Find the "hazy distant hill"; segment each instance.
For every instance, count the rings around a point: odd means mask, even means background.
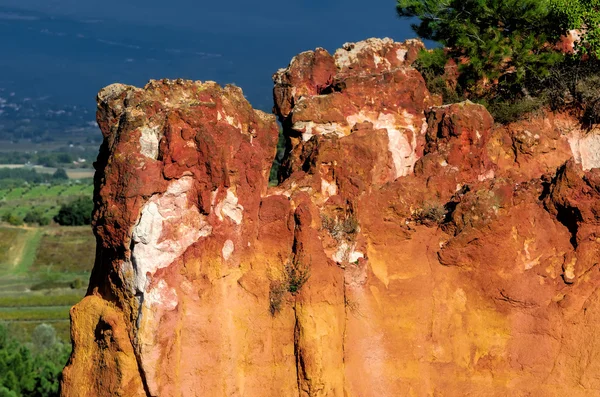
[[[2,56],[0,60],[0,140],[12,137],[42,139],[47,135],[71,133],[76,130],[95,128],[93,124],[95,117],[95,93],[103,86],[118,81],[141,85],[151,78],[170,77],[216,80],[220,82],[237,81],[232,59],[215,51],[215,44],[206,44],[212,40],[190,37],[180,32],[161,29],[160,35],[145,27],[91,20],[80,21],[53,17],[40,14],[0,8],[0,32]],[[271,99],[266,95],[253,95],[257,106],[268,107],[267,102]],[[248,97],[256,93],[256,84],[245,84]]]
[[[250,4],[240,0],[207,3],[188,0],[137,0],[124,3],[118,0],[109,0],[101,2],[17,0],[0,0],[0,141],[31,136],[39,141],[54,136],[87,133],[99,135],[94,125],[95,95],[100,88],[114,82],[143,85],[151,78],[185,78],[197,80],[213,80],[222,84],[234,83],[242,87],[252,105],[266,111],[272,108],[271,76],[278,68],[287,66],[290,58],[299,52],[319,46],[337,48],[346,41],[356,41],[372,36],[390,36],[399,41],[412,36],[408,23],[395,19],[394,2],[383,1],[366,7],[353,7],[350,1],[332,0],[327,2],[283,3],[272,0]]]

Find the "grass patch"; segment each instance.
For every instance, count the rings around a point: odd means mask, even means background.
[[[484,101],[480,103],[487,107],[495,122],[506,124],[521,120],[530,114],[540,110],[544,105],[544,101],[539,98],[519,98],[521,99],[502,100],[492,101],[488,103]]]
[[[16,338],[23,342],[30,342],[33,330],[42,323],[49,323],[56,329],[58,337],[65,343],[69,342],[69,309],[83,298],[93,263],[95,251],[95,239],[90,227],[18,227],[0,226],[0,322],[4,321]],[[37,192],[31,193],[37,195],[41,189],[36,186]]]
[[[0,296],[0,306],[5,308],[10,307],[12,308],[17,307],[28,307],[63,306],[72,306],[79,302],[83,297],[83,293],[70,293],[72,294],[56,295],[29,294],[22,296]]]
[[[95,254],[95,239],[89,226],[82,227],[70,227],[48,228],[43,232],[31,270],[34,272],[85,273],[90,272],[93,266]]]
[[[40,243],[42,233],[40,229],[31,229],[27,231],[27,238],[21,254],[20,261],[15,269],[15,273],[20,273],[27,272],[33,264],[36,255],[37,249]]]
[[[13,214],[22,219],[26,214],[34,209],[40,211],[49,219],[53,218],[58,212],[61,205],[69,202],[78,197],[91,197],[93,193],[93,185],[90,180],[83,183],[75,184],[41,185],[25,186],[21,187],[0,189],[0,217],[6,214]]]
[[[8,227],[6,228],[0,228],[0,269],[5,270],[12,269],[17,263],[14,263],[16,253],[20,250],[20,248],[25,242],[26,230],[19,228]]]
[[[45,290],[66,289],[82,289],[85,285],[84,281],[80,278],[76,278],[72,280],[62,280],[50,279],[37,283],[30,287],[31,291],[41,291]]]
[[[70,306],[53,306],[51,307],[46,306],[42,307],[30,307],[8,308],[0,308],[0,321],[47,321],[64,320],[69,318],[69,314]]]

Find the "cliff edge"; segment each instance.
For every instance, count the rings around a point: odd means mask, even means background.
[[[276,117],[251,108],[238,87],[179,80],[151,81],[144,89],[115,84],[99,92],[97,117],[104,139],[96,165],[93,226],[97,241],[96,260],[87,296],[71,310],[73,352],[62,378],[62,396],[365,396],[600,396],[600,259],[600,130],[584,128],[570,115],[540,112],[512,125],[497,125],[484,107],[468,102],[443,106],[428,91],[421,75],[411,66],[423,44],[417,41],[396,43],[386,38],[347,44],[332,55],[323,49],[301,53],[274,75],[275,112],[281,122],[287,145],[278,187],[267,187],[278,138]]]

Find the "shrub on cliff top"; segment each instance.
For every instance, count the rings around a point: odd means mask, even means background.
[[[544,0],[397,0],[397,13],[402,17],[418,17],[421,23],[411,26],[420,37],[439,42],[448,48],[448,55],[456,60],[459,66],[464,87],[472,86],[484,79],[491,81],[498,80],[503,74],[510,74],[515,83],[521,83],[529,73],[542,74],[547,73],[549,67],[561,59],[561,54],[553,50],[547,43],[557,40],[565,28],[552,22],[549,3]]]
[[[600,122],[600,102],[595,94],[596,80],[600,80],[600,72],[597,67],[600,56],[600,0],[397,0],[397,12],[402,17],[417,17],[421,22],[413,25],[414,31],[422,38],[437,41],[445,47],[422,52],[415,65],[424,77],[431,92],[442,95],[445,104],[455,102],[466,96],[474,101],[486,104],[496,121],[503,123],[514,121],[543,106],[550,105],[554,108],[568,107],[582,109],[584,122]],[[552,45],[571,29],[578,29],[579,41],[574,44],[576,53],[566,56]],[[449,74],[446,68],[452,58],[459,72]]]

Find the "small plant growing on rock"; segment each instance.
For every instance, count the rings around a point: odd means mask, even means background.
[[[361,312],[360,311],[360,307],[358,302],[351,299],[346,296],[344,298],[344,304],[348,311],[353,314],[362,316]]]
[[[447,212],[444,206],[440,204],[436,203],[425,203],[423,207],[419,208],[413,213],[412,218],[417,224],[422,224],[427,226],[431,226],[435,224],[440,224],[445,220]]]
[[[269,294],[269,309],[272,316],[274,316],[279,313],[286,293],[290,293],[294,295],[299,292],[310,276],[310,264],[305,263],[297,256],[287,262],[284,269],[284,276],[283,280],[275,280],[271,282]]]
[[[352,213],[341,220],[336,218],[332,218],[326,215],[322,215],[322,224],[323,228],[329,232],[335,239],[339,241],[345,239],[352,240],[352,237],[356,235],[359,230],[359,226],[357,218]]]
[[[308,265],[303,263],[300,259],[296,256],[293,260],[288,262],[285,267],[287,283],[288,287],[288,292],[295,294],[299,291],[310,276],[310,270]]]
[[[280,280],[276,280],[271,282],[269,296],[269,309],[272,316],[280,312],[284,296],[287,291],[287,287],[286,283]]]

